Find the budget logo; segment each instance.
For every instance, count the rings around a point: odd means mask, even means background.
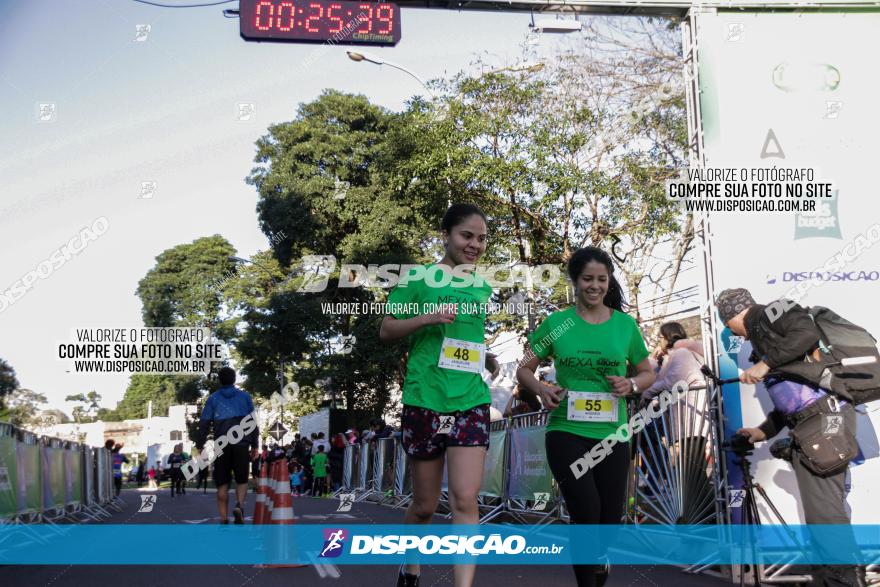
[[[324,529],[324,546],[318,558],[332,558],[340,556],[344,549],[344,541],[349,537],[345,529]]]
[[[822,237],[842,239],[838,215],[838,190],[834,190],[832,198],[816,201],[815,211],[795,213],[795,231],[794,240]]]

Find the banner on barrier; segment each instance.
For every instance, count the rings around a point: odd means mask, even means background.
[[[54,509],[59,510],[63,509],[65,505],[65,480],[64,457],[64,449],[45,446],[42,449],[43,497],[43,510],[49,510]]]
[[[86,505],[90,505],[95,502],[95,495],[94,478],[93,474],[94,468],[93,450],[89,447],[85,447],[83,453],[84,465],[85,469],[83,477],[84,483],[84,498],[83,500]]]
[[[535,493],[542,493],[553,494],[552,475],[547,462],[545,447],[545,428],[521,428],[508,430],[510,445],[510,474],[508,496],[514,499],[527,500],[535,500]]]
[[[18,493],[18,507],[19,513],[28,512],[42,513],[43,508],[42,493],[43,489],[42,480],[42,470],[39,445],[20,442],[16,445]]]
[[[82,503],[83,498],[82,483],[82,468],[81,457],[79,449],[64,449],[65,475],[65,505],[78,504]]]
[[[17,460],[15,446],[16,440],[12,437],[8,436],[4,436],[0,438],[0,518],[6,518],[16,516],[19,506],[16,491],[18,485],[17,468]]]
[[[494,431],[490,433],[490,444],[485,459],[483,481],[480,491],[480,495],[491,497],[501,497],[503,494],[504,470],[504,447],[507,431],[501,430],[499,431]]]

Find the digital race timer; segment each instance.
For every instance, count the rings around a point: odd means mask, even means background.
[[[300,41],[394,45],[401,39],[400,8],[393,3],[339,0],[239,0],[240,34],[245,40]]]

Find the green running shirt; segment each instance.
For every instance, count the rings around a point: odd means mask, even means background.
[[[557,385],[568,391],[611,392],[612,388],[605,376],[627,376],[627,365],[637,365],[649,355],[636,321],[627,314],[613,310],[610,319],[600,324],[589,324],[577,314],[575,306],[550,314],[529,338],[531,349],[541,360],[552,356],[556,372]],[[589,438],[600,439],[615,433],[619,426],[626,423],[627,418],[624,398],[618,398],[618,422],[585,422],[568,420],[568,401],[564,397],[559,406],[551,412],[546,431],[558,430]]]
[[[388,301],[390,314],[396,319],[407,319],[437,310],[431,306],[456,303],[458,307],[458,315],[453,323],[424,326],[409,336],[409,352],[406,377],[403,390],[403,404],[425,408],[441,413],[464,411],[479,405],[491,403],[491,394],[481,375],[485,361],[485,355],[480,360],[480,374],[438,367],[441,350],[445,338],[485,344],[486,305],[492,294],[492,287],[474,273],[472,285],[453,275],[449,267],[434,264],[425,266],[425,278],[401,283],[389,294]],[[432,284],[447,283],[439,287],[431,287],[426,281]],[[415,275],[411,270],[409,276]]]
[[[328,457],[326,453],[321,453],[319,452],[311,457],[311,463],[314,473],[315,478],[327,477],[327,469]]]

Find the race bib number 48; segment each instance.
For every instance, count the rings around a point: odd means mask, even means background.
[[[482,372],[485,354],[485,345],[480,343],[471,342],[445,337],[441,349],[438,366],[442,368],[463,371],[472,372],[478,374]]]
[[[609,393],[601,392],[588,392],[568,391],[567,396],[568,406],[567,419],[571,421],[594,422],[616,422],[618,418],[618,410],[619,400]]]

